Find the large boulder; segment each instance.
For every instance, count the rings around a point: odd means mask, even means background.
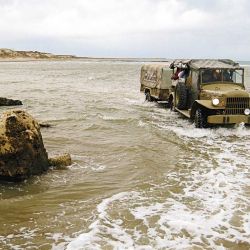
[[[0,106],[11,106],[22,105],[22,102],[19,100],[15,100],[6,98],[0,97]]]
[[[17,181],[22,180],[32,175],[40,174],[45,171],[49,168],[48,155],[44,146],[41,133],[39,125],[27,112],[20,110],[12,110],[4,113],[0,122],[0,179],[3,179],[13,181]]]

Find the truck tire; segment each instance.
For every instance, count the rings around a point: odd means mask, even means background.
[[[175,107],[176,107],[181,110],[182,110],[186,109],[187,103],[187,97],[188,99],[187,90],[185,84],[185,83],[180,82],[178,83],[177,83],[175,91]]]
[[[206,128],[208,127],[207,116],[205,109],[199,108],[198,107],[195,113],[195,127],[198,128]]]

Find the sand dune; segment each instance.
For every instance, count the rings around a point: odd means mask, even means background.
[[[71,55],[55,55],[50,53],[46,53],[37,51],[17,51],[9,49],[0,49],[0,59],[73,59],[78,57]]]

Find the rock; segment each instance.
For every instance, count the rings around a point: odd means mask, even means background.
[[[43,123],[39,123],[40,127],[43,128],[48,128],[52,127],[52,125],[48,123],[45,123],[41,122]]]
[[[22,102],[19,100],[8,99],[6,98],[0,97],[0,106],[11,106],[22,105]]]
[[[72,162],[70,154],[65,154],[63,155],[57,156],[50,158],[49,159],[49,165],[52,166],[62,168],[68,166],[72,164]]]
[[[0,178],[6,180],[15,181],[19,181],[24,179],[32,175],[37,175],[42,173],[49,168],[48,155],[44,146],[41,133],[39,125],[29,114],[24,111],[20,110],[12,110],[4,113],[0,122]]]

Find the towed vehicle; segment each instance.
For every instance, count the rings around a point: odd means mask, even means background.
[[[144,92],[146,100],[150,102],[153,101],[168,101],[169,97],[171,93],[172,84],[171,79],[172,71],[170,68],[170,63],[167,63],[163,64],[153,64],[143,65],[141,69],[140,81],[141,85],[140,90],[142,92]]]

